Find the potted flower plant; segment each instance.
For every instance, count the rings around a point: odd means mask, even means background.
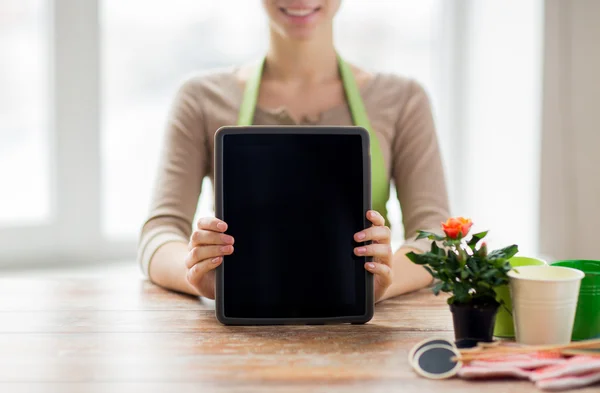
[[[472,220],[460,217],[448,219],[446,223],[442,223],[443,235],[425,231],[418,231],[417,239],[426,238],[432,240],[431,251],[421,254],[411,252],[406,255],[413,262],[423,266],[436,280],[432,289],[436,297],[441,291],[452,294],[447,301],[452,312],[456,342],[459,347],[475,346],[477,342],[491,342],[496,314],[500,305],[496,298],[494,287],[507,284],[508,280],[507,273],[512,269],[509,260],[519,251],[516,244],[488,253],[486,243],[481,240],[487,235],[487,231],[467,236],[472,225]]]

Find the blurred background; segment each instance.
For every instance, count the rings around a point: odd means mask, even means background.
[[[259,0],[0,0],[0,274],[34,268],[51,269],[114,265],[134,269],[138,231],[145,220],[167,113],[178,84],[191,73],[253,61],[266,52],[267,22]],[[351,62],[370,70],[392,72],[418,79],[426,88],[431,98],[443,153],[453,214],[472,217],[478,230],[490,229],[491,247],[518,243],[523,253],[548,258],[599,258],[594,245],[595,223],[600,217],[600,181],[597,174],[599,137],[600,49],[600,0],[344,0],[335,24],[338,51]],[[396,246],[402,242],[401,211],[396,201],[389,202]],[[212,187],[206,183],[197,215],[212,214]]]

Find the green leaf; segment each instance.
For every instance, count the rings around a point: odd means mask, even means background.
[[[416,238],[418,240],[427,238],[428,239],[437,241],[441,241],[445,239],[445,236],[441,236],[436,234],[432,232],[422,231],[417,231],[418,234]]]
[[[448,251],[448,256],[446,261],[448,269],[452,270],[450,271],[455,271],[459,269],[460,265],[458,261],[457,256],[454,251]]]
[[[456,302],[461,303],[467,303],[470,301],[471,297],[469,293],[469,289],[466,285],[462,284],[460,285],[456,285],[454,288],[454,295]]]
[[[446,239],[443,243],[444,246],[449,247],[457,247],[461,244],[461,240],[459,239]]]
[[[440,248],[435,241],[432,243],[431,252],[432,253],[442,257],[446,256],[444,249]]]
[[[405,255],[414,263],[420,265],[433,277],[439,280],[432,288],[432,292],[437,295],[441,292],[447,292],[452,295],[448,300],[448,304],[467,304],[472,303],[483,304],[496,297],[494,288],[509,283],[507,274],[512,268],[507,260],[518,252],[518,247],[514,245],[487,254],[487,250],[481,253],[476,248],[480,241],[486,236],[488,232],[483,232],[473,235],[468,243],[459,239],[448,239],[430,232],[420,231],[418,236],[422,239],[427,238],[432,240],[431,251],[419,254],[411,252]],[[458,249],[466,251],[460,257],[457,255]],[[433,239],[443,239],[443,243],[439,244]],[[466,243],[471,249],[464,248]],[[442,244],[447,248],[441,247]]]
[[[417,234],[416,240],[425,239],[429,237],[430,233],[428,232],[422,231],[418,231],[418,236]]]
[[[407,257],[414,263],[420,265],[429,265],[436,271],[443,263],[446,258],[429,252],[427,253],[419,254],[407,253]]]
[[[477,263],[477,258],[469,258],[468,262],[467,260],[467,265],[472,271],[475,275],[479,274],[480,273],[480,269]]]
[[[518,253],[518,246],[516,245],[510,245],[512,246],[505,247],[501,249],[492,251],[488,256],[489,261],[490,260],[505,259],[509,259],[511,258]]]
[[[464,268],[465,265],[468,258],[468,256],[465,250],[461,247],[462,248],[458,248],[458,251],[457,260],[461,269]]]
[[[496,269],[492,268],[484,272],[481,276],[482,278],[487,280],[492,278],[499,274],[500,272]]]
[[[473,250],[479,241],[483,239],[488,233],[488,231],[484,231],[476,234],[473,234],[471,240],[467,243],[469,247]]]
[[[434,278],[439,278],[438,274],[433,271],[429,266],[423,265],[424,269]]]
[[[438,282],[433,286],[432,290],[435,296],[438,296],[441,290],[444,285],[444,282],[440,282],[442,281]]]

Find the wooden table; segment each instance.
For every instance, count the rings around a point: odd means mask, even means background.
[[[537,391],[531,383],[514,381],[468,382],[460,380],[434,381],[418,378],[407,363],[407,352],[417,341],[434,336],[452,338],[451,317],[443,298],[437,298],[425,291],[386,301],[376,307],[375,318],[367,325],[232,327],[219,325],[214,316],[214,303],[167,292],[145,281],[128,279],[0,279],[0,392],[160,392],[303,392],[316,391],[339,392],[478,392],[485,388],[485,393]],[[581,391],[599,391],[596,387]]]

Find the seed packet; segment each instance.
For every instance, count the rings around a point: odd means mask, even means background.
[[[530,379],[533,381],[537,381],[566,376],[570,376],[593,373],[594,372],[600,372],[600,358],[596,358],[587,356],[576,356],[569,359],[564,363],[548,367],[541,368],[534,371],[530,374]]]
[[[557,391],[578,388],[595,384],[600,382],[600,371],[596,371],[584,374],[564,376],[562,377],[539,380],[536,383],[536,388],[547,391]]]
[[[537,352],[539,353],[502,355],[484,360],[475,360],[470,363],[470,366],[494,368],[501,367],[501,368],[514,367],[531,370],[533,369],[565,363],[567,360],[557,353],[551,353]]]

